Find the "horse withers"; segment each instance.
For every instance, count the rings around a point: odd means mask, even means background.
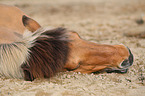
[[[49,29],[41,27],[37,22],[24,13],[19,9],[17,7],[5,5],[0,5],[0,15],[1,13],[0,20],[0,74],[8,78],[22,78],[32,81],[36,78],[48,78],[54,75],[58,72],[63,71],[71,71],[85,73],[91,73],[99,71],[115,72],[126,73],[128,69],[133,63],[133,56],[129,48],[123,45],[110,45],[93,43],[82,39],[76,32],[62,28]]]

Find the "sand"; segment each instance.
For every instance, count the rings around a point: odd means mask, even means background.
[[[141,14],[145,14],[145,0],[0,0],[0,3],[17,6],[30,16],[37,21],[44,27],[64,27],[75,31],[79,33],[82,38],[87,40],[101,44],[124,44],[129,47],[134,55],[134,63],[126,74],[109,73],[91,74],[85,74],[70,72],[62,72],[58,74],[52,78],[48,79],[37,79],[33,82],[16,79],[8,79],[1,76],[0,81],[0,96],[145,96],[145,57],[144,52],[145,54],[145,39],[141,38],[129,37],[124,36],[125,33],[132,32],[141,32],[145,31],[145,24],[141,25],[136,24],[135,20],[140,18]]]

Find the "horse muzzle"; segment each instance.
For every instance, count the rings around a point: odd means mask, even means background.
[[[128,50],[130,55],[129,56],[129,57],[122,62],[117,68],[107,68],[104,70],[108,73],[126,73],[127,72],[129,67],[133,64],[134,59],[133,54],[132,54],[130,49],[127,47]]]

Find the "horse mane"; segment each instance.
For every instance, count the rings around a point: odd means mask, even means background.
[[[31,37],[35,37],[35,39],[33,40],[29,40],[33,43],[30,45],[32,45],[29,49],[29,55],[27,59],[21,66],[22,70],[23,68],[24,76],[25,80],[29,80],[31,81],[35,79],[36,78],[48,78],[54,75],[58,72],[62,70],[67,59],[69,50],[68,43],[69,39],[68,41],[67,30],[64,28],[55,28],[57,29],[48,30],[40,29],[33,33]],[[28,37],[27,35],[26,37]]]
[[[13,42],[15,43],[7,44],[0,44],[0,73],[1,75],[6,77],[7,78],[23,78],[23,76],[22,69],[20,67],[22,63],[26,61],[26,59],[28,56],[29,55],[28,51],[28,49],[29,51],[28,46],[26,42]]]

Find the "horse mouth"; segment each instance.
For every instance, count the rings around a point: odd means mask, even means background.
[[[128,69],[129,68],[125,69],[114,69],[108,68],[103,71],[106,71],[108,73],[119,73],[124,74],[122,73],[127,73]]]

